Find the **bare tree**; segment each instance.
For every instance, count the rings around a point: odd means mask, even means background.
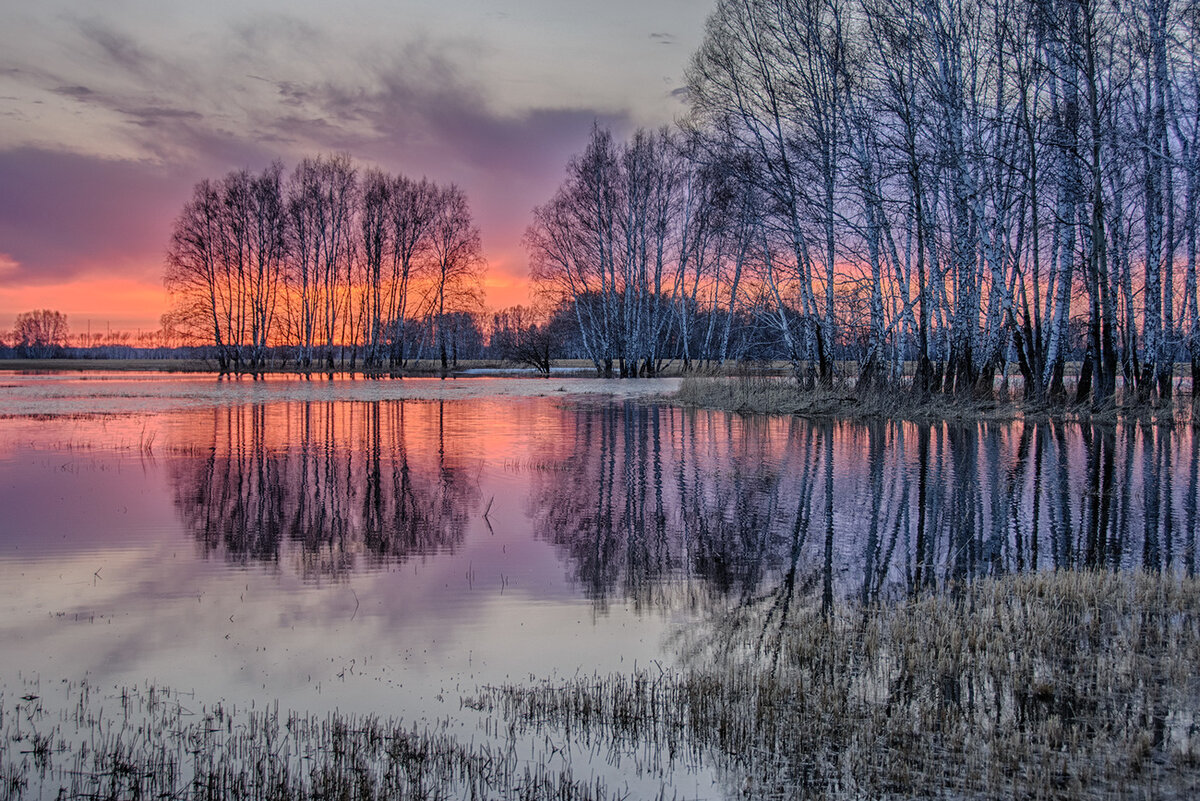
[[[251,321],[252,364],[259,367],[265,366],[267,349],[272,340],[280,299],[286,253],[286,214],[282,186],[283,165],[279,162],[275,162],[253,179],[250,185],[252,210],[250,240],[252,261],[249,282]]]
[[[312,365],[318,336],[323,335],[323,356],[327,367],[333,368],[336,348],[347,341],[347,329],[353,325],[350,274],[355,244],[353,229],[357,198],[356,172],[348,157],[343,154],[329,157],[305,158],[296,168],[290,182],[288,206],[291,225],[291,285],[295,288],[297,309],[294,318],[301,345],[301,361],[306,366]]]
[[[820,361],[819,372],[826,377],[832,374],[828,347],[817,341],[822,330],[812,324],[797,327],[786,308],[793,299],[805,320],[816,320],[818,315],[810,246],[812,220],[806,213],[806,177],[798,146],[806,108],[793,97],[793,76],[788,67],[789,43],[784,35],[783,4],[767,0],[727,0],[719,3],[707,23],[705,39],[688,72],[690,105],[702,124],[718,129],[722,137],[753,158],[755,168],[746,174],[769,203],[763,210],[769,225],[762,230],[764,260],[762,278],[776,302],[773,316],[798,374],[802,357]],[[783,251],[766,242],[774,234],[783,245]],[[790,259],[779,259],[781,252],[789,252]],[[823,116],[818,126],[829,122]]]
[[[403,366],[407,357],[406,345],[409,334],[407,327],[413,283],[425,277],[432,269],[432,238],[438,202],[439,192],[435,185],[424,179],[417,181],[398,175],[392,181],[390,192],[389,217],[391,244],[390,278],[385,296],[385,316],[389,322],[390,364],[393,368]]]
[[[34,358],[48,358],[62,349],[68,343],[69,329],[66,316],[60,312],[46,309],[40,309],[19,314],[16,319],[12,335],[14,347],[23,355]]]
[[[519,305],[496,312],[493,316],[490,343],[492,352],[504,359],[532,367],[543,376],[551,373],[551,361],[566,333],[557,329],[555,324],[556,316],[541,314],[531,308]]]
[[[430,230],[430,252],[433,271],[429,307],[429,321],[435,336],[443,370],[458,359],[448,330],[454,321],[453,313],[473,310],[481,305],[482,299],[481,275],[485,265],[480,234],[473,221],[466,195],[456,185],[452,184],[438,193],[435,213]]]
[[[231,357],[228,347],[230,298],[230,289],[221,266],[222,232],[222,202],[217,186],[205,178],[195,186],[192,197],[175,220],[168,252],[164,282],[173,299],[172,325],[197,341],[213,343],[222,372],[230,367]]]
[[[619,355],[615,253],[618,161],[611,134],[595,125],[585,151],[570,161],[564,182],[550,202],[533,210],[533,221],[525,233],[525,244],[530,256],[532,277],[535,283],[554,303],[569,302],[574,312],[585,350],[599,372],[612,377],[614,361]]]
[[[712,200],[697,166],[690,163],[676,135],[668,130],[637,131],[626,144],[615,144],[610,133],[596,126],[585,151],[570,161],[565,180],[552,200],[536,209],[525,239],[535,283],[554,305],[564,304],[573,309],[585,349],[599,372],[611,377],[616,367],[622,377],[656,374],[660,369],[678,324],[681,338],[690,338],[690,324],[704,271],[711,267],[712,219],[706,207]]]
[[[389,214],[391,203],[391,181],[381,170],[370,170],[365,173],[362,186],[360,215],[361,251],[364,271],[362,293],[364,323],[364,366],[370,368],[381,366],[386,322],[384,316],[385,278],[383,267],[389,251],[394,251],[395,246],[390,237]]]

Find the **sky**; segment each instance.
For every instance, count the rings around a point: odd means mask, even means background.
[[[358,164],[462,186],[472,203],[488,260],[487,303],[492,309],[528,301],[528,267],[520,240],[533,208],[553,195],[570,155],[582,150],[594,120],[620,134],[670,122],[683,114],[683,73],[700,40],[713,0],[359,0],[355,2],[230,0],[184,3],[166,0],[0,0],[0,269],[0,331],[10,329],[18,313],[47,307],[67,314],[72,331],[153,330],[170,302],[162,284],[163,259],[173,220],[199,180],[281,159],[290,170],[303,155],[347,151]]]

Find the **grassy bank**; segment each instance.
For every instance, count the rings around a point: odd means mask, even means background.
[[[819,387],[803,390],[792,379],[771,377],[689,377],[684,378],[674,400],[685,405],[754,414],[791,414],[819,418],[865,419],[879,418],[924,420],[967,420],[978,419],[1011,420],[1022,416],[1021,406],[1012,398],[1004,395],[985,400],[938,395],[919,398],[911,393],[862,391],[847,387]]]
[[[980,581],[953,594],[871,609],[843,607],[827,615],[812,607],[794,610],[780,640],[769,646],[760,636],[766,622],[735,615],[691,640],[694,664],[676,675],[652,668],[634,675],[579,680],[561,685],[503,687],[485,694],[478,703],[528,727],[558,732],[570,739],[602,742],[610,751],[666,760],[686,757],[716,761],[734,791],[751,798],[1192,798],[1200,787],[1200,582],[1145,575],[1058,573]]]
[[[589,765],[607,766],[605,775],[659,777],[670,787],[672,770],[704,766],[715,771],[730,798],[1190,798],[1200,789],[1200,581],[1154,575],[1062,572],[977,581],[946,595],[875,607],[841,606],[828,613],[798,598],[781,627],[744,609],[687,629],[680,634],[681,666],[670,671],[654,664],[632,673],[486,688],[462,701],[484,721],[476,734],[453,736],[437,722],[419,728],[376,716],[284,714],[274,707],[235,710],[149,687],[104,698],[86,684],[25,687],[21,696],[0,694],[0,796],[7,798],[359,799],[406,798],[602,799],[631,797],[622,781],[591,778]]]
[[[917,421],[1002,421],[1020,419],[1070,419],[1110,422],[1125,419],[1153,422],[1180,422],[1196,419],[1190,395],[1181,395],[1174,404],[1143,405],[1118,402],[1098,410],[1086,404],[1035,405],[1026,403],[1017,392],[997,390],[990,399],[940,394],[924,395],[906,390],[858,390],[852,387],[818,387],[805,390],[788,378],[747,376],[731,377],[688,376],[683,379],[679,390],[672,400],[683,405],[751,414],[793,414],[811,418],[912,420]]]

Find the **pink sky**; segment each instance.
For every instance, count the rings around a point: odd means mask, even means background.
[[[709,0],[623,0],[602,4],[577,0],[430,0],[272,3],[219,0],[199,6],[131,0],[99,4],[76,0],[49,0],[8,10],[0,34],[0,330],[8,329],[19,312],[46,307],[67,313],[72,330],[154,330],[169,301],[161,283],[162,261],[172,222],[197,180],[240,168],[259,169],[278,157],[290,169],[302,155],[346,151],[360,164],[461,185],[470,198],[488,258],[487,303],[492,309],[528,301],[527,261],[520,242],[531,209],[551,196],[571,155],[582,148],[594,120],[624,133],[637,126],[666,124],[684,112],[681,96],[684,68],[701,38]]]

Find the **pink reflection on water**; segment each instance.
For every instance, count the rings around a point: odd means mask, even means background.
[[[664,622],[614,610],[602,618],[574,591],[553,547],[531,536],[521,477],[504,466],[528,462],[556,436],[564,413],[549,401],[396,401],[247,404],[133,416],[0,420],[0,505],[7,510],[0,532],[0,632],[6,645],[0,663],[1,675],[90,676],[102,682],[137,684],[147,679],[214,697],[245,700],[266,694],[296,708],[378,711],[407,716],[434,716],[456,708],[458,696],[447,689],[553,672],[614,669],[659,657]]]
[[[1190,430],[1084,427],[1070,424],[950,425],[814,423],[797,418],[750,418],[628,401],[562,402],[562,395],[428,400],[392,397],[398,384],[342,380],[309,382],[292,377],[246,382],[140,376],[99,381],[31,379],[1,400],[0,448],[0,676],[29,671],[137,684],[147,678],[233,700],[269,696],[295,708],[360,710],[432,717],[457,711],[458,690],[555,673],[624,671],[633,663],[676,658],[666,635],[742,604],[782,610],[794,599],[874,600],[994,572],[1087,565],[1195,570],[1197,443]],[[512,382],[471,379],[453,391],[512,388]],[[76,411],[40,418],[26,407]]]

